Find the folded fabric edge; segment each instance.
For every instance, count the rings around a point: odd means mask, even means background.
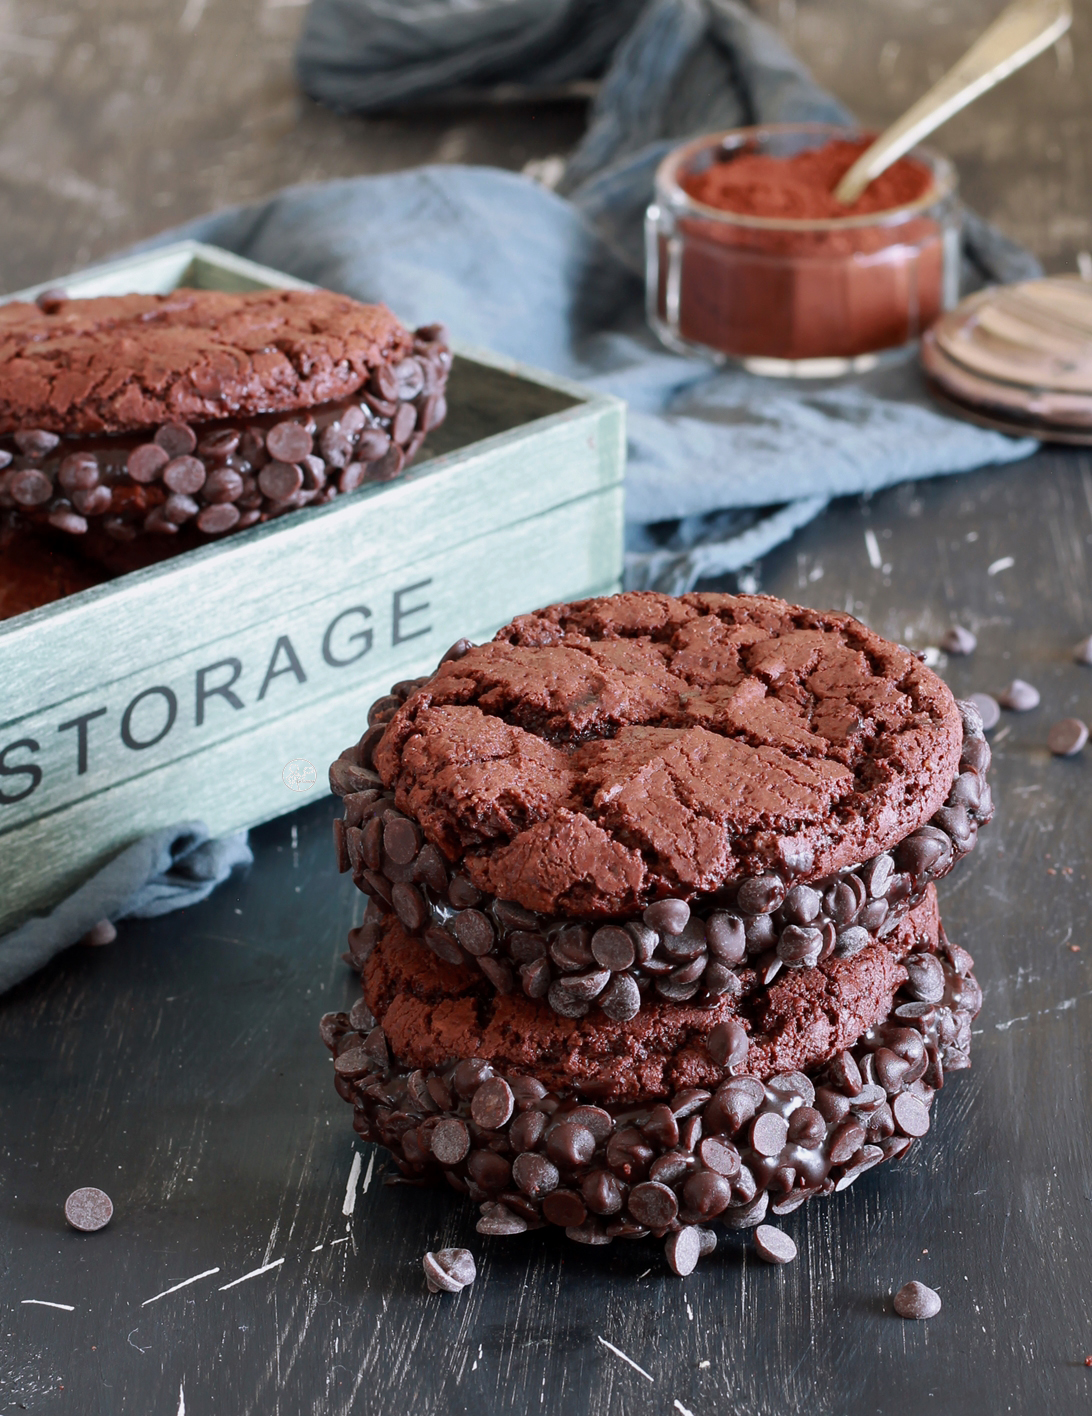
[[[252,864],[253,856],[245,831],[219,840],[212,840],[206,824],[200,821],[188,821],[145,836],[123,850],[46,915],[36,916],[0,938],[0,993],[7,990],[48,963],[58,953],[82,939],[101,920],[116,921],[127,917],[148,918],[202,901],[240,865]]]

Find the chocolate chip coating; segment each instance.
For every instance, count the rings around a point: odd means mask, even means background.
[[[906,1319],[921,1320],[933,1317],[941,1310],[942,1303],[939,1294],[919,1281],[914,1280],[903,1285],[893,1297],[893,1306],[897,1315]]]
[[[113,1215],[113,1205],[108,1195],[100,1189],[93,1187],[85,1187],[73,1191],[66,1200],[64,1209],[66,1219],[71,1227],[82,1232],[95,1232],[105,1227],[110,1221]]]

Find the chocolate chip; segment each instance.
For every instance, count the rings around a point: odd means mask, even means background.
[[[958,655],[969,655],[977,648],[977,638],[970,630],[958,625],[954,625],[941,637],[940,646],[946,653]]]
[[[284,463],[296,463],[313,451],[313,437],[302,424],[292,421],[284,421],[273,426],[266,434],[266,446],[272,459]]]
[[[665,899],[656,902],[646,908],[643,914],[643,921],[650,928],[674,936],[682,934],[690,918],[690,907],[685,901],[676,899]]]
[[[609,970],[597,970],[585,974],[569,975],[558,980],[551,990],[551,997],[555,990],[576,1000],[586,1003],[597,997],[605,988],[611,977]]]
[[[651,1230],[663,1230],[674,1220],[678,1211],[678,1202],[674,1192],[668,1186],[652,1181],[645,1181],[634,1186],[629,1195],[628,1210],[633,1219],[639,1224]]]
[[[458,910],[470,908],[478,904],[481,899],[481,894],[464,875],[454,875],[451,879],[448,889],[448,898],[451,904]]]
[[[497,1203],[482,1206],[483,1215],[476,1225],[477,1232],[487,1236],[509,1236],[527,1231],[528,1222],[514,1213],[504,1205]]]
[[[87,488],[79,488],[71,493],[72,502],[77,512],[85,516],[102,516],[112,505],[113,496],[110,488],[100,485]]]
[[[502,1078],[495,1077],[484,1082],[475,1093],[471,1103],[471,1115],[476,1124],[487,1130],[496,1130],[507,1124],[513,1113],[515,1104],[514,1096],[510,1087]]]
[[[420,842],[419,832],[413,822],[403,817],[398,817],[386,821],[383,830],[383,846],[390,859],[399,865],[407,865],[415,859]]]
[[[53,486],[48,476],[36,469],[24,468],[14,473],[8,482],[8,492],[19,505],[28,506],[41,505],[49,500],[53,494]]]
[[[385,430],[378,428],[370,428],[362,432],[359,438],[357,448],[358,455],[362,462],[367,463],[379,460],[387,453],[391,446],[391,437]]]
[[[550,943],[549,952],[551,958],[560,970],[572,972],[586,968],[595,962],[590,947],[590,932],[585,926],[569,926],[560,930]]]
[[[99,464],[94,454],[89,452],[78,452],[65,457],[60,464],[57,476],[58,483],[69,493],[94,488],[98,485],[100,474]]]
[[[598,1142],[603,1142],[610,1136],[614,1128],[614,1122],[609,1112],[601,1108],[588,1105],[581,1105],[566,1113],[566,1120],[583,1126],[590,1131]]]
[[[764,1112],[755,1119],[751,1131],[751,1144],[756,1153],[768,1159],[779,1155],[786,1142],[788,1123],[785,1118],[774,1112]]]
[[[1039,691],[1032,685],[1023,680],[1017,678],[1012,681],[1007,688],[999,694],[998,700],[1002,708],[1018,712],[1030,711],[1040,705],[1041,698]]]
[[[617,1213],[622,1207],[624,1197],[621,1185],[610,1171],[599,1168],[586,1176],[581,1185],[581,1193],[588,1208],[597,1215],[609,1215]]]
[[[511,1147],[517,1152],[533,1150],[538,1145],[547,1123],[547,1118],[541,1111],[529,1110],[518,1115],[510,1126],[508,1134]]]
[[[740,964],[746,956],[746,940],[744,923],[738,916],[722,911],[714,911],[705,922],[705,936],[710,956],[728,966]]]
[[[154,436],[154,443],[158,446],[172,459],[191,454],[195,450],[197,441],[195,433],[187,424],[173,423],[160,427]]]
[[[783,929],[776,947],[777,956],[785,963],[795,966],[812,966],[818,962],[823,942],[821,931],[810,927],[788,925]]]
[[[916,953],[908,956],[903,962],[908,975],[907,989],[915,1000],[926,1003],[938,1003],[942,1001],[945,989],[945,981],[943,968],[939,960],[933,955],[925,953]]]
[[[213,471],[207,478],[201,490],[203,501],[208,504],[230,503],[242,494],[244,487],[243,478],[234,468],[222,467]]]
[[[822,903],[822,896],[808,885],[796,884],[788,892],[781,908],[782,917],[788,922],[795,925],[806,925],[811,923],[819,913]]]
[[[552,975],[548,960],[544,957],[522,965],[519,970],[522,990],[528,998],[541,999],[547,997],[552,981]],[[638,1009],[640,999],[638,993]]]
[[[81,938],[78,942],[86,946],[102,947],[115,942],[117,935],[117,929],[111,921],[104,918],[97,923],[86,933]]]
[[[895,1123],[905,1136],[916,1138],[928,1133],[930,1123],[928,1109],[922,1101],[910,1092],[903,1092],[894,1098],[892,1105],[892,1112]]]
[[[710,1055],[718,1065],[734,1070],[744,1064],[749,1050],[749,1038],[742,1024],[732,1018],[717,1025],[707,1036],[706,1045]]]
[[[698,1157],[707,1169],[730,1179],[734,1179],[740,1174],[741,1162],[738,1150],[731,1143],[716,1137],[707,1137],[700,1142],[698,1149]]]
[[[498,959],[492,956],[486,955],[478,959],[478,966],[483,975],[488,979],[498,993],[504,995],[511,994],[515,989],[515,975],[511,965],[507,960]]]
[[[211,535],[222,534],[230,530],[238,524],[241,518],[238,508],[229,502],[206,506],[198,513],[195,524],[201,532]]]
[[[435,1252],[429,1251],[424,1256],[422,1262],[430,1291],[459,1292],[474,1282],[477,1275],[475,1262],[470,1252],[463,1248],[452,1248]]]
[[[394,883],[391,890],[391,902],[395,912],[406,930],[412,934],[423,927],[429,919],[429,909],[419,890],[411,884],[403,883]]]
[[[66,290],[60,287],[52,287],[39,292],[35,299],[35,303],[42,312],[46,314],[57,313],[65,301],[69,298]]]
[[[599,1006],[605,1015],[614,1021],[625,1022],[636,1016],[640,1009],[641,997],[639,988],[634,978],[628,974],[619,974],[613,978],[599,997]]]
[[[852,926],[839,932],[836,937],[835,952],[838,957],[849,958],[861,952],[871,941],[871,937],[867,929],[861,926]]]
[[[391,423],[390,433],[394,442],[403,446],[408,442],[416,427],[417,421],[417,411],[412,403],[400,403]]]
[[[415,869],[415,877],[439,895],[446,891],[448,882],[447,872],[443,857],[436,846],[426,843],[422,848],[416,860]]]
[[[456,1118],[446,1117],[439,1122],[432,1133],[430,1144],[432,1152],[441,1165],[449,1166],[456,1164],[466,1156],[470,1148],[470,1136],[465,1123]]]
[[[84,534],[87,530],[87,522],[85,518],[79,515],[67,504],[60,504],[51,511],[48,517],[49,524],[60,530],[72,534]]]
[[[988,731],[995,727],[1000,719],[1000,704],[991,696],[984,693],[974,693],[969,696],[969,701],[977,711],[980,716],[983,730]]]
[[[918,1281],[911,1281],[900,1288],[893,1298],[893,1306],[897,1315],[906,1319],[921,1320],[935,1316],[941,1309],[942,1304],[940,1297],[935,1291]]]
[[[758,1256],[770,1264],[783,1265],[792,1262],[797,1256],[797,1247],[791,1237],[773,1226],[761,1224],[754,1230],[754,1245]]]
[[[40,429],[15,431],[14,440],[22,453],[30,457],[42,457],[52,451],[58,446],[60,439],[57,434]]]
[[[378,459],[369,463],[367,468],[368,476],[375,481],[386,481],[393,480],[401,471],[405,462],[405,455],[401,447],[396,444],[392,443],[385,454]]]
[[[689,1176],[682,1187],[682,1197],[690,1214],[705,1220],[713,1219],[729,1207],[732,1196],[732,1184],[730,1179],[713,1171],[703,1170]]]
[[[1051,753],[1058,756],[1074,756],[1083,749],[1088,739],[1088,728],[1081,720],[1074,718],[1064,718],[1053,725],[1049,731],[1047,741]]]
[[[785,898],[785,886],[778,875],[768,874],[747,879],[740,886],[737,897],[737,904],[744,913],[750,915],[767,915],[779,908]]]
[[[455,941],[445,928],[433,925],[425,929],[423,935],[424,942],[438,958],[454,965],[462,965],[465,961],[465,957]]]
[[[687,1225],[669,1235],[665,1244],[665,1252],[669,1265],[675,1274],[681,1277],[689,1275],[695,1268],[702,1254],[701,1234],[698,1227]]]
[[[486,915],[477,909],[464,909],[454,916],[449,926],[461,945],[470,953],[476,956],[487,954],[494,946],[495,938],[493,927]]]
[[[361,461],[352,461],[341,471],[338,481],[338,489],[340,493],[347,494],[356,490],[362,485],[366,475],[366,467]]]
[[[100,1189],[93,1187],[84,1187],[74,1191],[66,1198],[64,1209],[66,1219],[70,1226],[82,1232],[95,1232],[106,1226],[111,1220],[113,1213],[113,1204],[108,1195]]]
[[[512,1165],[513,1180],[521,1192],[534,1199],[539,1199],[556,1188],[560,1182],[560,1176],[557,1167],[548,1159],[532,1152],[526,1152],[517,1156]]]
[[[1092,665],[1092,636],[1074,646],[1072,653],[1073,660],[1078,664],[1087,665]]]
[[[614,926],[605,926],[596,930],[591,939],[590,944],[591,951],[596,961],[605,968],[614,971],[622,971],[629,968],[635,962],[636,948],[632,937],[624,929]]]
[[[286,502],[303,487],[303,473],[301,468],[294,464],[279,460],[268,463],[259,473],[258,484],[264,495],[277,502]]]
[[[557,1189],[545,1196],[542,1202],[542,1215],[550,1223],[563,1228],[577,1228],[583,1225],[587,1219],[587,1210],[580,1195],[569,1189]]]
[[[568,1169],[577,1168],[589,1164],[595,1152],[596,1142],[593,1133],[586,1127],[578,1123],[563,1121],[554,1126],[547,1138],[547,1155],[558,1165]]]

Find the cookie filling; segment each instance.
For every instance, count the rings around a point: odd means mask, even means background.
[[[710,1221],[732,1229],[754,1227],[768,1214],[788,1214],[812,1196],[843,1190],[879,1162],[898,1157],[929,1130],[931,1105],[947,1074],[969,1066],[971,1023],[982,1002],[969,954],[948,942],[938,924],[931,940],[918,940],[903,962],[905,977],[886,1015],[849,1045],[807,1071],[774,1072],[752,1051],[746,1030],[734,1019],[718,1024],[704,1040],[707,1063],[717,1080],[707,1086],[681,1086],[638,1103],[606,1101],[594,1087],[554,1087],[477,1055],[424,1069],[401,1064],[361,998],[350,1013],[326,1014],[320,1032],[334,1055],[335,1089],[354,1109],[354,1130],[391,1151],[403,1180],[421,1184],[441,1177],[480,1206],[479,1233],[506,1236],[549,1225],[564,1228],[570,1239],[595,1245],[651,1235],[664,1240],[670,1264],[682,1240],[706,1253],[716,1244]]]

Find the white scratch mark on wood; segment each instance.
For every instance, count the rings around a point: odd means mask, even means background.
[[[601,1336],[597,1334],[597,1339],[600,1343],[635,1370],[652,1384],[655,1379],[644,1369],[625,1353]]]
[[[185,1408],[184,1384],[180,1382],[179,1397],[179,1403],[177,1411],[177,1416],[185,1416],[186,1406]]]
[[[636,1277],[638,1281],[648,1276],[652,1272],[651,1268],[647,1269],[641,1274]]]
[[[132,1341],[133,1334],[137,1332],[140,1328],[135,1328],[127,1335],[127,1342],[133,1349],[138,1351],[143,1354],[150,1350],[150,1347],[142,1347]]]
[[[674,1399],[673,1405],[678,1412],[683,1416],[694,1416],[694,1413],[684,1406],[678,1399]]]
[[[689,1319],[692,1323],[694,1320],[694,1314],[689,1301],[686,1301],[686,1309]]]
[[[48,1301],[48,1300],[25,1299],[20,1301],[24,1305],[32,1305],[43,1306],[66,1311],[75,1311],[74,1306],[66,1304]]]
[[[217,1266],[186,1279],[175,1285],[142,1302],[141,1306],[146,1306],[169,1294],[173,1293],[202,1279],[220,1272],[220,1268]]]
[[[354,1155],[346,1187],[345,1195],[342,1207],[342,1214],[347,1217],[354,1213],[357,1194],[357,1188],[360,1176],[362,1161],[362,1156],[358,1150]]]
[[[1015,565],[1014,557],[1010,556],[1005,556],[993,561],[987,568],[987,575],[992,576]]]
[[[1006,1031],[1016,1024],[1053,1013],[1067,1011],[1075,1008],[1077,1003],[1080,999],[1092,996],[1092,990],[1088,990],[1074,997],[1063,1000],[1059,1003],[1039,1010],[1031,1014],[1018,1016],[1004,1022],[995,1024],[995,1029],[999,1031]]]
[[[864,538],[869,561],[871,566],[875,569],[881,569],[883,563],[876,536],[873,530],[869,528],[864,531]]]
[[[260,1267],[220,1287],[219,1291],[224,1291],[278,1267],[285,1261],[283,1257],[270,1263],[264,1264]]]
[[[361,1193],[367,1193],[373,1175],[376,1151],[373,1147],[361,1187]]]
[[[311,1250],[311,1252],[314,1253],[318,1252],[324,1248],[324,1244],[320,1244],[315,1246]]]
[[[263,1258],[263,1263],[267,1263],[269,1260],[274,1248],[279,1229],[279,1218],[274,1220],[273,1225]]]
[[[348,1235],[330,1242],[330,1247],[334,1247],[349,1242]]]

